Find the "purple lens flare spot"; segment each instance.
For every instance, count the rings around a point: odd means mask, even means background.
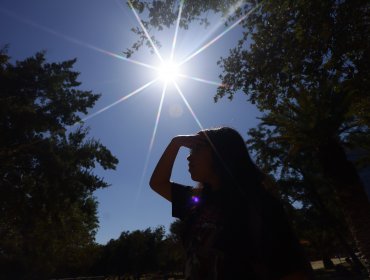
[[[199,197],[195,196],[192,196],[191,198],[193,203],[199,203]]]

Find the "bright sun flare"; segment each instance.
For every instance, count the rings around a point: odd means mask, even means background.
[[[175,81],[176,78],[179,74],[179,66],[175,63],[172,61],[164,61],[160,67],[158,69],[158,77],[162,80],[166,82]]]
[[[165,81],[154,127],[144,168],[138,190],[137,199],[140,195],[141,189],[148,165],[151,152],[155,138],[158,125],[161,113],[168,82],[172,82],[186,106],[201,130],[204,129],[202,125],[182,92],[176,80],[177,77],[181,77],[208,84],[222,87],[226,85],[215,81],[206,80],[198,77],[193,77],[179,72],[180,66],[192,59],[212,45],[237,26],[262,4],[261,2],[236,21],[225,30],[178,64],[173,61],[182,9],[184,2],[183,0],[180,1],[179,11],[176,23],[171,52],[170,59],[166,61],[164,61],[158,50],[132,4],[131,0],[127,0],[130,7],[150,44],[157,56],[162,62],[161,66],[158,67],[115,54],[105,50],[84,43],[71,37],[66,39],[72,41],[75,43],[86,45],[88,47],[111,56],[157,71],[157,78],[152,80],[114,102],[93,113],[82,119],[83,122],[98,115],[116,105],[139,93],[159,80]],[[239,3],[243,3],[243,1],[239,1]],[[81,122],[76,122],[77,124]]]

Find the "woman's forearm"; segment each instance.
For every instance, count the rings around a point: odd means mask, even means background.
[[[157,164],[154,170],[149,183],[152,189],[165,198],[171,202],[171,184],[170,180],[173,167],[176,157],[181,146],[181,144],[178,137],[174,137],[171,141],[165,150]]]

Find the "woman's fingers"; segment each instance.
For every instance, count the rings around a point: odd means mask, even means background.
[[[190,148],[194,148],[196,146],[204,145],[208,142],[206,140],[200,137],[198,136],[200,135],[180,135],[175,137],[179,144],[180,145],[192,149]]]

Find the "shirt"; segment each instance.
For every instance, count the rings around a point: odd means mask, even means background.
[[[253,200],[245,200],[239,196],[232,201],[225,193],[216,192],[209,196],[205,197],[198,196],[193,188],[174,183],[172,183],[172,215],[182,220],[185,224],[183,235],[183,243],[186,250],[185,279],[189,280],[243,279],[278,279],[294,271],[307,271],[307,261],[299,244],[290,227],[280,203],[270,195],[263,191],[258,192]]]

